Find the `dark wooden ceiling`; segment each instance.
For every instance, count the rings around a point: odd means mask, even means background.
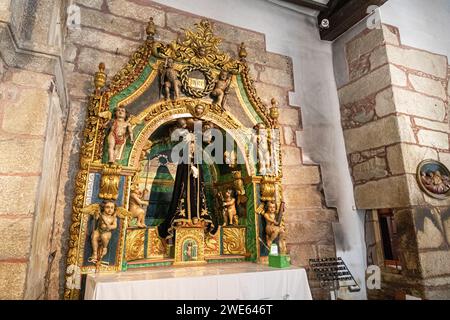
[[[318,25],[320,26],[322,19],[329,19],[329,28],[320,28],[320,35],[322,40],[333,41],[338,37],[360,21],[368,15],[368,7],[372,5],[380,6],[388,0],[330,0],[327,5],[311,0],[281,0],[283,1],[319,11],[318,20]]]

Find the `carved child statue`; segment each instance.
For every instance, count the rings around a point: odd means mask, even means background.
[[[238,225],[238,217],[236,209],[235,200],[232,196],[232,190],[230,189],[225,192],[225,194],[223,203],[224,211],[224,225],[228,224],[229,225]]]
[[[266,223],[265,231],[266,233],[266,243],[269,248],[271,247],[273,241],[280,235],[279,244],[280,242],[280,253],[286,253],[285,236],[285,227],[283,221],[278,222],[276,218],[276,203],[270,200],[267,204],[266,211],[264,212],[264,216]]]
[[[171,91],[173,91],[174,95],[174,100],[179,99],[180,93],[181,83],[179,79],[179,75],[178,71],[174,67],[174,63],[172,59],[168,59],[166,62],[166,65],[162,72],[161,77],[161,85],[164,90],[164,95],[166,100],[169,100]]]
[[[137,226],[140,227],[144,228],[146,227],[145,222],[145,215],[146,213],[142,206],[148,205],[147,201],[142,200],[143,194],[143,193],[139,188],[138,186],[134,186],[131,188],[130,197],[130,202],[129,209],[131,217],[137,219]]]
[[[227,93],[228,92],[231,81],[231,77],[229,77],[227,72],[223,71],[221,71],[218,79],[215,84],[215,87],[211,93],[211,95],[214,100],[214,104],[220,105],[219,106],[223,109],[224,107],[224,102],[225,102],[224,98]]]
[[[256,135],[254,139],[255,144],[257,147],[257,152],[259,164],[259,170],[262,175],[265,175],[271,172],[271,159],[268,138],[267,131],[265,125],[260,123],[254,127],[256,131]]]
[[[119,105],[114,111],[114,119],[112,123],[111,129],[107,137],[108,147],[108,163],[114,163],[121,148],[125,143],[128,136],[133,144],[134,141],[131,122],[130,124],[127,113],[125,108]]]
[[[95,221],[95,228],[91,235],[92,255],[88,260],[95,263],[103,258],[107,254],[108,250],[108,245],[112,234],[112,230],[117,229],[116,207],[115,203],[111,201],[106,201],[100,205],[100,212],[94,215]],[[101,252],[99,257],[99,243],[101,246]]]

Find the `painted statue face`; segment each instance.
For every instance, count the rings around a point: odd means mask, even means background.
[[[202,47],[201,46],[198,50],[198,56],[200,57],[204,57],[206,54],[206,49]]]
[[[180,119],[178,119],[177,122],[179,127],[182,128],[186,128],[187,124],[186,119],[182,118]]]
[[[118,107],[115,112],[116,118],[121,119],[125,119],[126,115],[126,111],[125,108],[121,107]]]
[[[196,115],[201,115],[203,113],[204,109],[205,108],[201,105],[197,105],[195,108],[195,111]]]
[[[113,215],[115,210],[115,206],[114,202],[108,202],[104,204],[104,213],[111,216],[112,215]]]
[[[276,211],[276,207],[275,203],[271,202],[268,205],[268,212],[271,213],[275,213]]]
[[[232,191],[231,190],[227,190],[225,194],[227,198],[230,198],[232,194]]]
[[[227,73],[222,71],[220,74],[220,80],[224,80],[222,81],[226,80],[228,75],[227,74]]]
[[[167,63],[168,68],[172,68],[174,64],[173,60],[171,59],[169,59]]]

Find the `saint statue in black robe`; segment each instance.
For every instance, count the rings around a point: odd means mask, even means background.
[[[218,226],[217,219],[210,214],[207,204],[202,166],[198,163],[194,163],[193,159],[195,142],[193,139],[189,148],[190,157],[187,163],[178,163],[172,196],[168,211],[168,214],[164,221],[158,227],[159,237],[168,239],[173,237],[175,232],[175,227],[203,227],[205,231],[214,234],[217,230]]]

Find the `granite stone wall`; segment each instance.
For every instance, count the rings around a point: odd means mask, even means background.
[[[47,297],[49,268],[54,254],[51,250],[52,234],[61,156],[61,146],[64,133],[64,116],[66,101],[61,61],[57,58],[62,46],[60,41],[61,27],[57,22],[63,1],[5,1],[0,3],[0,195],[0,293],[0,299],[41,299]],[[41,19],[34,19],[38,14]]]
[[[397,225],[402,269],[400,273],[383,270],[384,292],[372,292],[373,296],[394,297],[397,291],[427,298],[449,298],[450,255],[449,244],[446,234],[450,233],[447,213],[450,200],[436,200],[421,192],[416,181],[417,166],[423,159],[436,159],[450,166],[448,100],[448,57],[402,45],[398,30],[392,26],[382,24],[382,28],[371,30],[367,29],[347,43],[346,48],[349,82],[339,89],[342,120],[348,160],[354,184],[355,199],[358,209],[394,209],[394,217]]]

